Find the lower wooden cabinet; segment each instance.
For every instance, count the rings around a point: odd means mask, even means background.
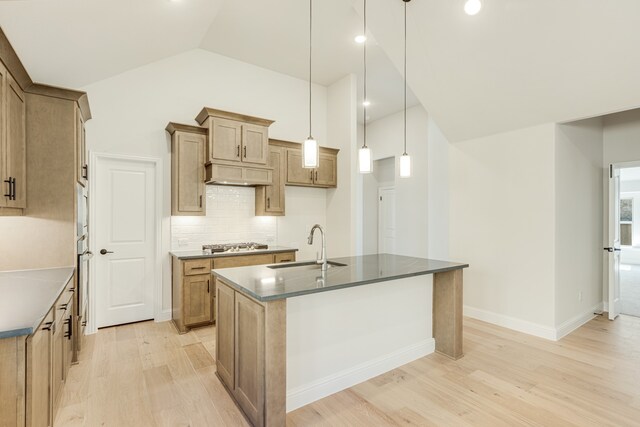
[[[50,427],[53,422],[53,407],[50,394],[51,384],[51,361],[53,337],[52,327],[54,320],[54,310],[52,309],[35,332],[27,338],[26,343],[26,427]]]
[[[235,293],[235,352],[234,356],[235,364],[235,382],[234,395],[239,405],[255,426],[264,425],[264,307],[241,294]]]
[[[211,291],[211,274],[205,274],[207,275],[185,276],[183,280],[184,291],[184,322],[185,326],[190,326],[210,322],[213,320],[211,309],[212,302]]]
[[[236,402],[254,426],[275,425],[284,425],[286,401],[286,364],[281,362],[286,356],[286,301],[282,300],[260,303],[236,291],[222,280],[217,282],[217,303],[220,315],[217,326],[216,359],[218,376],[225,385]]]
[[[217,312],[216,335],[218,344],[216,348],[217,371],[218,375],[225,385],[232,391],[235,386],[235,362],[234,358],[235,350],[235,343],[234,339],[235,329],[235,291],[226,285],[221,285],[216,287],[216,300]]]
[[[227,268],[295,261],[295,251],[279,253],[260,253],[247,255],[243,254],[213,258],[198,258],[182,260],[174,255],[172,263],[173,272],[172,279],[172,320],[180,333],[187,333],[190,328],[210,324],[216,321],[218,315],[216,307],[216,280],[211,276],[210,271],[215,268]]]

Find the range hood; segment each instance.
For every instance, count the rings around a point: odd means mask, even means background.
[[[273,181],[273,168],[259,167],[250,167],[213,163],[208,163],[205,167],[205,180],[206,184],[213,185],[251,186],[259,186],[272,185]]]

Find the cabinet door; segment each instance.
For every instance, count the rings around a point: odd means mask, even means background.
[[[268,139],[268,131],[267,127],[262,126],[246,124],[242,126],[242,161],[246,163],[250,163],[263,165],[267,164],[269,150]]]
[[[205,323],[211,321],[211,305],[210,284],[211,276],[207,274],[208,275],[190,276],[183,277],[184,291],[184,311],[185,325],[189,325]]]
[[[236,292],[235,307],[235,383],[234,396],[242,409],[254,425],[258,426],[263,425],[264,407],[264,308],[259,304]]]
[[[80,110],[77,106],[75,114],[76,118],[76,131],[75,135],[76,141],[76,169],[77,181],[84,186],[86,186],[87,180],[87,162],[85,134],[84,121]]]
[[[6,143],[6,154],[8,175],[13,179],[13,186],[14,200],[7,200],[7,206],[14,208],[26,208],[26,108],[24,94],[18,85],[9,74],[7,76],[7,82],[6,89],[7,93],[6,104],[7,109],[6,118],[7,122]]]
[[[68,378],[68,373],[72,363],[73,357],[73,348],[74,350],[73,341],[74,335],[73,308],[74,304],[72,299],[71,299],[64,314],[63,337],[63,351],[64,355],[63,362],[63,382]]]
[[[27,352],[26,375],[27,380],[26,387],[26,423],[27,427],[47,427],[52,425],[52,409],[50,392],[51,380],[51,355],[52,335],[51,326],[53,322],[53,312],[50,312],[45,318],[41,326],[26,341]]]
[[[216,355],[217,373],[229,390],[233,391],[235,386],[234,377],[235,373],[234,362],[235,341],[234,339],[235,321],[234,310],[235,312],[235,291],[228,286],[223,282],[217,280],[216,287]]]
[[[173,137],[172,150],[172,215],[205,215],[204,152],[206,140],[205,135],[182,132],[175,132]]]
[[[222,160],[233,161],[241,161],[242,124],[236,121],[218,118],[211,118],[210,126],[208,156],[208,161]]]
[[[286,184],[297,185],[313,185],[313,179],[314,169],[307,169],[302,167],[302,153],[300,149],[287,149],[287,163]]]
[[[65,348],[63,343],[66,338],[64,338],[64,332],[66,329],[64,322],[66,309],[56,304],[56,322],[53,331],[52,356],[52,405],[55,407],[60,397],[63,383],[64,371],[64,364]]]
[[[314,175],[314,184],[319,186],[328,187],[333,187],[337,186],[337,156],[331,154],[321,153],[319,159],[319,166]]]
[[[273,169],[273,174],[272,185],[256,188],[256,215],[284,215],[285,211],[285,187],[286,149],[272,145],[269,150],[269,164]]]

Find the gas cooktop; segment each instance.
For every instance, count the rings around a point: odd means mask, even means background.
[[[241,243],[235,243],[217,244],[203,245],[203,250],[209,250],[213,253],[230,252],[236,252],[268,249],[268,245],[254,242],[245,242]]]

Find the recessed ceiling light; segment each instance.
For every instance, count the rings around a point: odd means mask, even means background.
[[[362,105],[366,107],[370,106],[371,105],[370,101],[366,100],[364,101],[363,101]]]
[[[481,1],[479,0],[467,0],[465,4],[464,9],[467,14],[471,16],[476,15],[481,10],[482,6]]]
[[[360,44],[365,42],[367,38],[366,37],[365,35],[358,35],[354,38],[355,42],[360,43]]]

